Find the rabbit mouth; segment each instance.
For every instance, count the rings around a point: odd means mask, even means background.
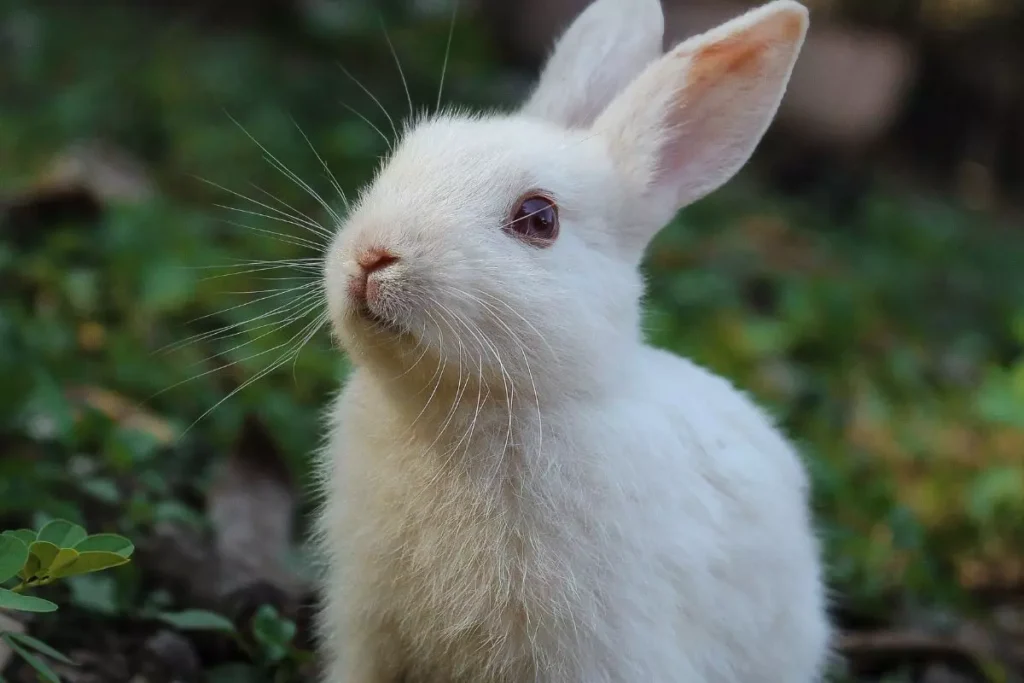
[[[391,317],[375,311],[365,303],[355,308],[356,316],[373,331],[381,333],[385,333],[394,336],[401,336],[407,333],[406,329],[397,321]]]

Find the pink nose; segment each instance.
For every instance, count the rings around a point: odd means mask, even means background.
[[[360,268],[359,273],[350,280],[349,287],[350,293],[356,301],[363,302],[375,298],[377,294],[376,282],[371,281],[370,277],[373,273],[381,271],[396,262],[398,258],[388,251],[380,248],[371,248],[361,254],[356,261]]]

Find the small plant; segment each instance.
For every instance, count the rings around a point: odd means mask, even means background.
[[[300,667],[311,659],[312,653],[295,646],[296,624],[279,613],[275,607],[269,604],[262,604],[249,622],[249,635],[241,633],[227,617],[203,610],[189,610],[173,613],[160,613],[158,619],[181,630],[220,632],[230,637],[250,659],[249,663],[237,662],[224,665],[208,672],[211,683],[227,683],[263,681],[283,681],[294,680]]]
[[[58,605],[48,600],[24,593],[25,591],[48,585],[60,579],[100,571],[128,563],[134,550],[133,544],[126,538],[113,534],[88,535],[84,528],[66,520],[55,520],[46,524],[37,532],[27,529],[3,531],[0,535],[0,609],[40,613],[57,611]],[[0,631],[0,638],[38,672],[44,680],[55,683],[60,680],[36,653],[70,664],[68,658],[42,641],[23,634]]]

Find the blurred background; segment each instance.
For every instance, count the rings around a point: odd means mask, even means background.
[[[309,621],[316,604],[306,534],[315,502],[308,479],[311,454],[320,442],[320,412],[347,369],[316,320],[319,300],[314,281],[320,239],[307,224],[330,225],[340,186],[350,195],[369,179],[409,107],[433,108],[444,72],[442,103],[507,108],[524,95],[556,34],[587,4],[586,0],[460,0],[453,25],[453,0],[1,0],[0,5],[0,529],[38,528],[55,517],[131,538],[137,548],[131,564],[39,589],[61,609],[48,615],[0,611],[0,630],[37,637],[72,660],[36,653],[61,680],[89,682],[300,681],[316,668]],[[1016,0],[813,0],[811,31],[782,110],[750,166],[729,186],[682,212],[649,252],[651,342],[690,356],[750,389],[797,439],[811,469],[844,657],[839,680],[947,683],[1024,680],[1024,186],[1024,4]],[[670,43],[704,30],[756,3],[727,0],[664,0]],[[0,640],[0,672],[10,681],[38,681],[38,667]]]

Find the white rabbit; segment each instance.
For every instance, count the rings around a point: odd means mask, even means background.
[[[745,164],[777,110],[809,24],[806,9],[792,0],[774,1],[662,54],[663,19],[658,0],[596,0],[563,35],[527,104],[511,115],[439,114],[414,124],[345,220],[326,256],[325,280],[332,325],[356,368],[331,409],[331,431],[322,466],[325,501],[320,528],[328,569],[322,632],[330,683],[526,682],[559,683],[808,683],[822,678],[831,643],[819,549],[809,512],[807,476],[795,451],[760,409],[728,382],[681,358],[645,345],[639,322],[643,281],[638,267],[647,243],[680,208],[721,186]]]

